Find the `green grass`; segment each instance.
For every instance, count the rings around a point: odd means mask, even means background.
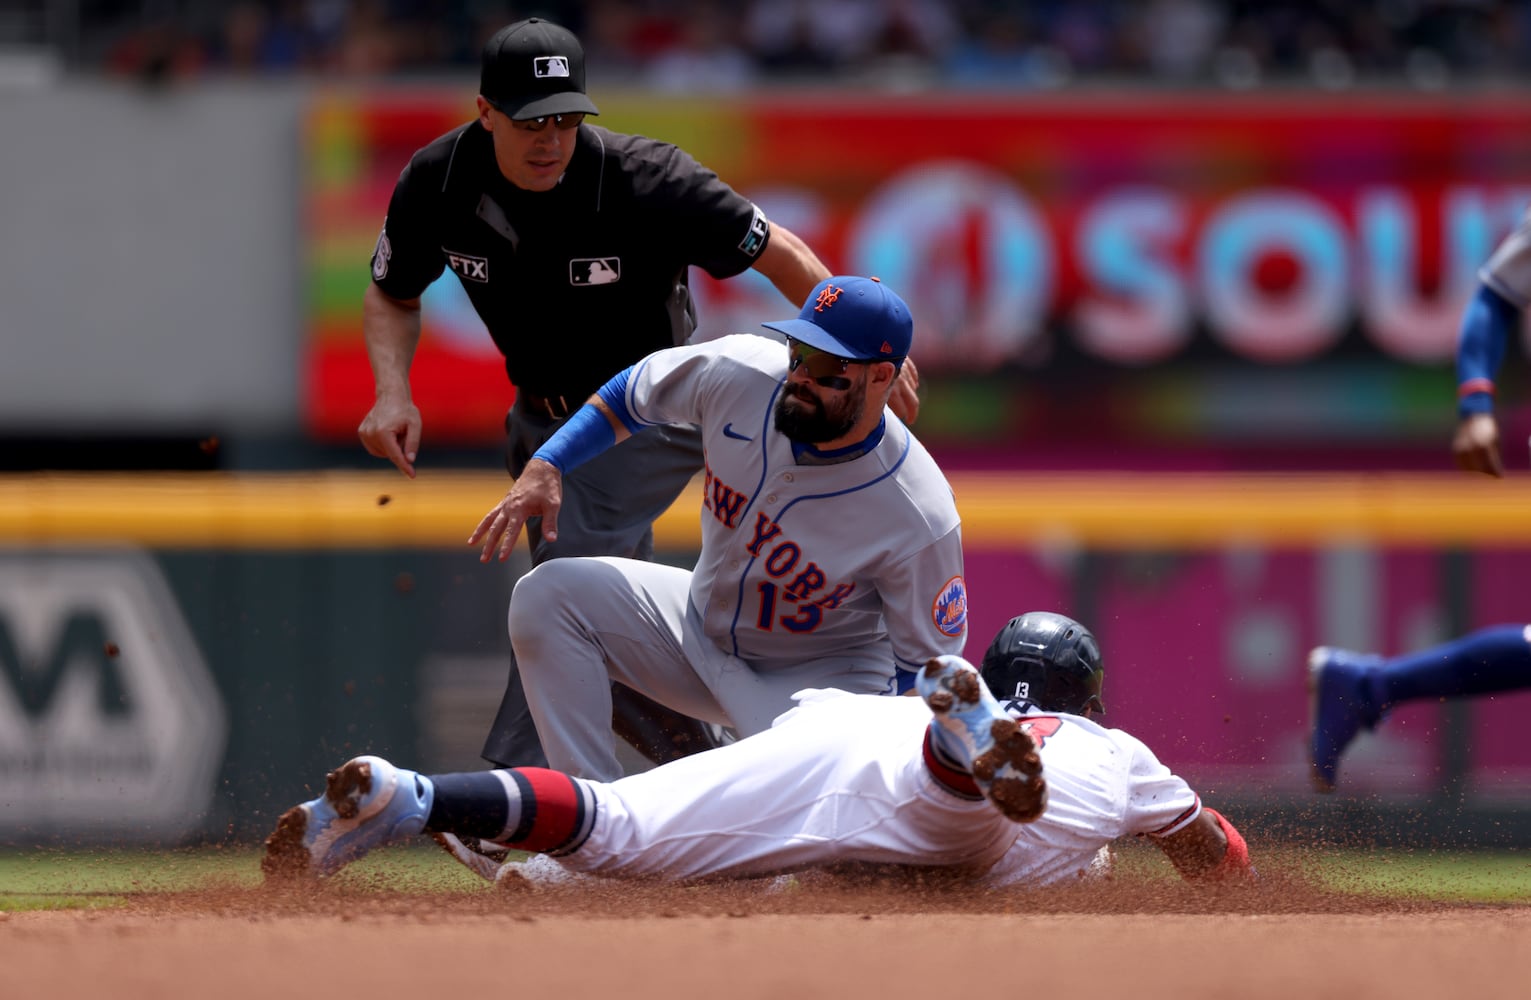
[[[1471,903],[1531,903],[1531,852],[1503,851],[1436,851],[1393,849],[1322,850],[1290,845],[1261,846],[1255,853],[1256,868],[1279,877],[1295,872],[1331,892],[1411,900]],[[1149,844],[1125,840],[1117,843],[1117,872],[1131,878],[1176,880],[1178,876],[1159,850]]]
[[[1470,902],[1531,903],[1531,852],[1441,853],[1397,851],[1314,855],[1309,857],[1324,885],[1338,891],[1399,897]]]
[[[261,883],[258,848],[161,851],[71,851],[47,849],[0,851],[0,911],[109,908],[123,905],[132,896],[219,887],[255,887]],[[1274,849],[1262,860],[1272,868],[1301,869],[1332,891],[1444,902],[1531,904],[1531,852],[1417,852],[1393,850],[1322,852]],[[381,850],[337,875],[337,882],[404,892],[437,893],[490,891],[490,887],[431,846]],[[1125,845],[1118,858],[1124,874],[1147,878],[1174,878],[1173,872],[1157,851]]]
[[[130,895],[184,891],[215,887],[255,887],[261,884],[259,848],[166,851],[71,851],[44,849],[0,852],[0,911],[103,908],[123,905]],[[345,869],[336,882],[386,886],[401,892],[467,892],[487,890],[489,885],[456,864],[434,846],[382,850]]]

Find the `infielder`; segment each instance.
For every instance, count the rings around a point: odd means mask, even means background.
[[[959,519],[951,489],[930,455],[885,405],[912,340],[912,320],[903,299],[874,278],[832,277],[816,285],[796,319],[764,324],[787,336],[787,345],[747,334],[656,352],[609,381],[540,448],[506,497],[484,517],[471,536],[485,560],[507,558],[526,519],[541,516],[543,537],[558,538],[562,476],[633,434],[638,441],[656,425],[698,423],[706,456],[700,556],[693,571],[621,558],[578,558],[547,561],[519,580],[510,603],[509,630],[536,726],[551,767],[583,777],[611,781],[622,774],[609,729],[612,680],[690,716],[749,734],[765,731],[803,687],[835,687],[855,692],[892,693],[898,667],[913,671],[934,655],[961,652],[966,634],[966,604]]]
[[[423,422],[411,396],[409,373],[421,330],[421,294],[448,268],[455,275],[501,353],[517,396],[506,418],[505,464],[517,478],[531,455],[591,392],[613,375],[654,350],[687,341],[697,322],[687,283],[690,266],[722,279],[756,269],[794,304],[830,272],[806,244],[678,147],[644,137],[612,132],[585,121],[599,111],[585,92],[585,57],[578,38],[557,24],[531,17],[498,31],[483,48],[477,117],[418,150],[399,177],[371,260],[372,278],[363,302],[363,324],[377,400],[358,429],[365,448],[413,479]],[[532,563],[572,554],[652,558],[651,526],[701,469],[701,440],[694,426],[661,426],[570,473],[566,485],[559,538],[545,537],[534,519],[527,527]],[[656,760],[708,744],[708,729],[619,690],[615,723],[636,747]],[[483,749],[485,758],[498,765],[545,764],[512,661],[504,701]],[[911,423],[918,410],[917,376],[910,364],[891,404]]]
[[[1408,701],[1482,695],[1531,688],[1531,625],[1508,624],[1489,627],[1429,649],[1391,658],[1330,647],[1318,647],[1309,653],[1311,779],[1317,791],[1328,792],[1334,789],[1339,757],[1362,729],[1371,730],[1397,705]],[[1455,461],[1462,470],[1504,478],[1499,428],[1493,413],[1495,382],[1507,345],[1531,299],[1531,212],[1529,208],[1518,227],[1503,241],[1479,271],[1480,285],[1462,317],[1457,353],[1459,421],[1452,444]]]
[[[554,856],[563,870],[607,876],[676,879],[760,876],[849,862],[951,868],[989,886],[1058,884],[1103,873],[1111,841],[1128,834],[1147,835],[1162,847],[1185,878],[1250,881],[1254,876],[1244,838],[1136,738],[1095,724],[1102,675],[1098,647],[1087,628],[1059,614],[1029,613],[1007,623],[984,656],[982,676],[958,656],[934,657],[918,675],[919,700],[810,689],[766,732],[608,784],[536,768],[424,777],[375,757],[358,757],[329,774],[324,795],[286,811],[268,842],[263,867],[268,877],[327,876],[376,847],[423,832],[448,831]],[[498,873],[507,878],[521,866],[509,864]]]

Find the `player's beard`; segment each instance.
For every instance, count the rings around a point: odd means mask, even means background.
[[[784,388],[774,410],[774,423],[777,430],[793,441],[808,444],[820,444],[844,437],[857,424],[865,404],[866,394],[866,382],[857,383],[843,393],[836,393],[826,402],[806,386],[788,381]]]

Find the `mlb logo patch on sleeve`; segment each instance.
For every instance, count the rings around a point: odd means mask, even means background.
[[[748,233],[739,245],[739,249],[748,256],[755,257],[764,246],[770,229],[770,224],[762,211],[758,206],[754,206],[754,212]]]
[[[569,279],[571,285],[579,286],[612,284],[620,280],[621,274],[621,263],[619,257],[574,259],[569,262]]]

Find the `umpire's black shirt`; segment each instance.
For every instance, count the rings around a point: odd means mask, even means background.
[[[545,192],[525,192],[504,179],[495,161],[490,133],[474,120],[418,150],[399,177],[372,260],[372,278],[383,292],[399,300],[418,297],[446,266],[456,274],[505,359],[507,373],[517,388],[544,397],[565,397],[574,407],[617,372],[655,350],[684,341],[692,329],[686,267],[696,264],[718,279],[737,275],[752,265],[770,237],[765,215],[687,153],[670,144],[582,123],[569,167],[557,187]]]

